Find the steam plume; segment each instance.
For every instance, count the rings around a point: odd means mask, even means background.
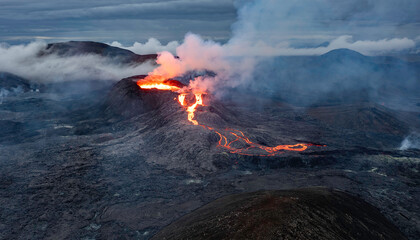
[[[92,54],[88,55],[68,56],[59,56],[54,54],[43,56],[39,56],[40,51],[46,48],[46,42],[34,42],[26,45],[22,45],[8,46],[4,44],[0,46],[0,71],[9,72],[34,81],[43,82],[71,81],[74,80],[118,80],[125,77],[140,74],[144,74],[153,69],[152,65],[148,63],[140,65],[134,66],[125,65],[116,63],[111,59]]]
[[[415,132],[413,133],[412,133],[403,140],[400,147],[400,150],[416,149],[420,149],[420,134]]]
[[[310,0],[288,1],[254,0],[256,1],[236,1],[238,12],[238,21],[232,26],[233,36],[226,44],[222,44],[203,40],[200,36],[190,33],[186,35],[184,41],[176,50],[178,58],[166,51],[159,53],[158,62],[161,66],[152,72],[167,77],[174,77],[193,70],[209,70],[216,73],[216,77],[200,77],[190,84],[193,88],[213,90],[246,85],[254,81],[256,67],[262,60],[266,61],[268,57],[306,55],[320,55],[335,49],[346,48],[354,50],[367,55],[379,55],[412,50],[416,45],[415,41],[406,37],[385,38],[373,40],[353,40],[353,37],[340,30],[346,23],[354,27],[347,32],[353,33],[355,29],[362,31],[363,28],[361,24],[366,17],[372,15],[374,19],[379,21],[386,16],[385,12],[380,10],[384,7],[392,11],[392,5],[388,0],[381,5],[372,1],[371,5],[355,9],[341,2],[326,0],[308,1]],[[293,39],[304,39],[306,38],[312,41],[322,39],[330,42],[321,46],[311,47],[294,47]],[[332,29],[330,35],[319,35],[324,20],[336,24],[328,27]],[[318,29],[317,35],[308,36],[296,33],[297,29],[303,30]],[[334,7],[333,11],[328,11],[329,7]],[[407,3],[407,9],[413,6]]]

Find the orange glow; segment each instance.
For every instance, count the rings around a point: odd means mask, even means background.
[[[186,109],[186,110],[188,114],[188,121],[189,121],[195,125],[199,125],[197,120],[194,120],[195,114],[195,113],[197,106],[204,106],[201,93],[196,93],[195,95],[194,93],[195,101],[191,106],[187,106]],[[185,100],[186,96],[185,92],[178,95],[178,102],[183,106],[187,105],[186,104]]]
[[[260,144],[252,142],[249,138],[245,136],[243,132],[235,129],[228,129],[222,130],[227,133],[223,135],[221,130],[216,130],[212,127],[200,124],[195,118],[195,113],[198,106],[204,106],[203,101],[203,93],[194,93],[195,101],[191,106],[186,100],[187,94],[183,89],[184,92],[178,95],[178,101],[180,105],[184,107],[188,115],[187,119],[194,125],[198,125],[204,128],[214,132],[219,136],[218,147],[224,148],[231,153],[252,156],[274,156],[283,153],[286,151],[293,151],[298,152],[305,151],[310,146],[321,146],[316,144],[299,143],[292,145],[279,145],[272,147],[264,146]],[[169,90],[175,92],[181,90],[181,88],[170,84],[170,81],[161,76],[150,75],[143,79],[138,81],[137,84],[141,89],[150,89]]]
[[[168,82],[167,84],[167,79],[161,76],[155,75],[150,75],[145,78],[138,81],[137,80],[137,84],[140,88],[145,89],[156,89],[163,90],[176,91],[180,90],[180,87],[172,85],[171,86]]]
[[[187,108],[188,116],[188,120],[194,124],[194,125],[198,125],[198,121],[194,120],[195,113],[196,109],[197,106],[201,105],[201,106],[203,105],[202,98],[202,94],[195,94],[195,100],[196,100],[194,104],[188,107]]]
[[[263,156],[274,156],[282,153],[285,151],[298,151],[298,152],[306,150],[310,146],[319,146],[319,145],[300,143],[292,145],[278,145],[274,147],[270,147],[264,146],[260,144],[252,142],[249,138],[246,137],[242,131],[231,129],[225,129],[230,135],[234,137],[234,140],[229,141],[227,137],[218,131],[215,131],[219,136],[218,146],[226,149],[231,153],[237,153],[235,154],[254,156],[254,155]],[[237,147],[233,147],[232,144],[240,144],[240,143],[248,145],[246,148]],[[256,154],[250,153],[254,150],[259,150],[264,152],[260,154]]]
[[[180,89],[179,87],[175,86],[168,85],[163,83],[149,83],[145,84],[138,84],[140,88],[145,89],[154,89],[165,90],[176,91]]]
[[[185,104],[185,94],[180,94],[178,97],[179,104],[180,103],[183,107]]]

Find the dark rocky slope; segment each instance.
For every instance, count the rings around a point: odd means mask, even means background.
[[[406,239],[404,235],[392,224],[374,207],[360,199],[340,191],[335,191],[322,188],[307,188],[309,189],[273,191],[263,191],[231,195],[216,200],[190,213],[158,232],[152,239],[169,239],[173,240],[180,239],[309,239],[329,239],[333,240],[355,239],[359,240],[382,239]]]

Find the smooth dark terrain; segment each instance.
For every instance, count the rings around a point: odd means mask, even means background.
[[[262,84],[245,86],[239,89],[228,89],[229,94],[222,98],[208,97],[209,105],[198,108],[196,116],[199,122],[219,129],[234,128],[243,131],[250,139],[267,146],[304,142],[326,146],[312,146],[304,152],[288,152],[272,157],[245,156],[229,153],[217,146],[218,136],[213,132],[190,123],[184,109],[174,100],[176,93],[154,90],[141,90],[130,76],[120,81],[88,81],[45,83],[36,83],[8,73],[0,73],[0,218],[0,239],[149,239],[161,229],[196,209],[226,195],[264,190],[281,190],[320,186],[343,191],[374,206],[409,239],[418,239],[420,235],[420,150],[414,147],[400,150],[401,144],[406,137],[420,131],[419,63],[388,57],[367,57],[348,50],[339,50],[317,57],[284,57],[271,60],[260,66]],[[143,57],[101,45],[72,43],[48,47],[46,54],[72,55],[72,48],[77,44],[77,54],[98,54],[136,64],[156,56]],[[339,69],[355,69],[359,70],[338,74]],[[264,75],[271,71],[277,78],[268,79]],[[309,87],[311,81],[327,87]],[[179,77],[180,82],[187,82],[189,77]],[[364,208],[374,211],[371,206],[363,203]],[[345,81],[347,85],[337,85],[336,81]],[[287,79],[293,79],[294,84],[287,85]],[[311,80],[306,80],[312,71]]]
[[[321,188],[311,188],[307,189],[274,191],[262,191],[232,195],[218,199],[188,214],[165,228],[153,237],[153,239],[309,239],[405,239],[398,229],[387,221],[377,209],[358,199],[342,192],[329,190]]]

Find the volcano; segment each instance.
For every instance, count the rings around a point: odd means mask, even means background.
[[[226,152],[236,155],[269,157],[289,152],[298,152],[317,147],[325,147],[321,144],[309,143],[288,138],[294,144],[284,145],[273,144],[269,141],[281,143],[287,140],[277,139],[266,131],[264,136],[252,129],[253,124],[244,122],[242,118],[248,118],[238,110],[230,110],[221,102],[215,99],[211,95],[203,93],[190,93],[186,85],[174,80],[165,80],[158,82],[153,82],[145,76],[135,76],[119,81],[111,91],[106,102],[108,111],[128,117],[134,117],[133,112],[139,117],[153,116],[145,132],[154,131],[149,133],[154,135],[161,131],[162,137],[151,139],[151,146],[161,145],[159,155],[164,157],[156,157],[156,162],[173,165],[168,160],[172,161],[176,158],[177,169],[183,161],[187,167],[190,163],[188,159],[194,159],[206,156],[201,162],[208,169],[214,169],[212,162],[221,154]],[[182,144],[170,144],[173,138],[188,142],[192,140],[196,146],[190,149],[190,143],[186,145],[184,150]],[[189,157],[185,157],[186,152],[192,153]],[[180,129],[183,129],[184,136],[180,135]],[[252,117],[250,121],[255,121],[256,117]],[[195,168],[191,166],[187,168]]]

